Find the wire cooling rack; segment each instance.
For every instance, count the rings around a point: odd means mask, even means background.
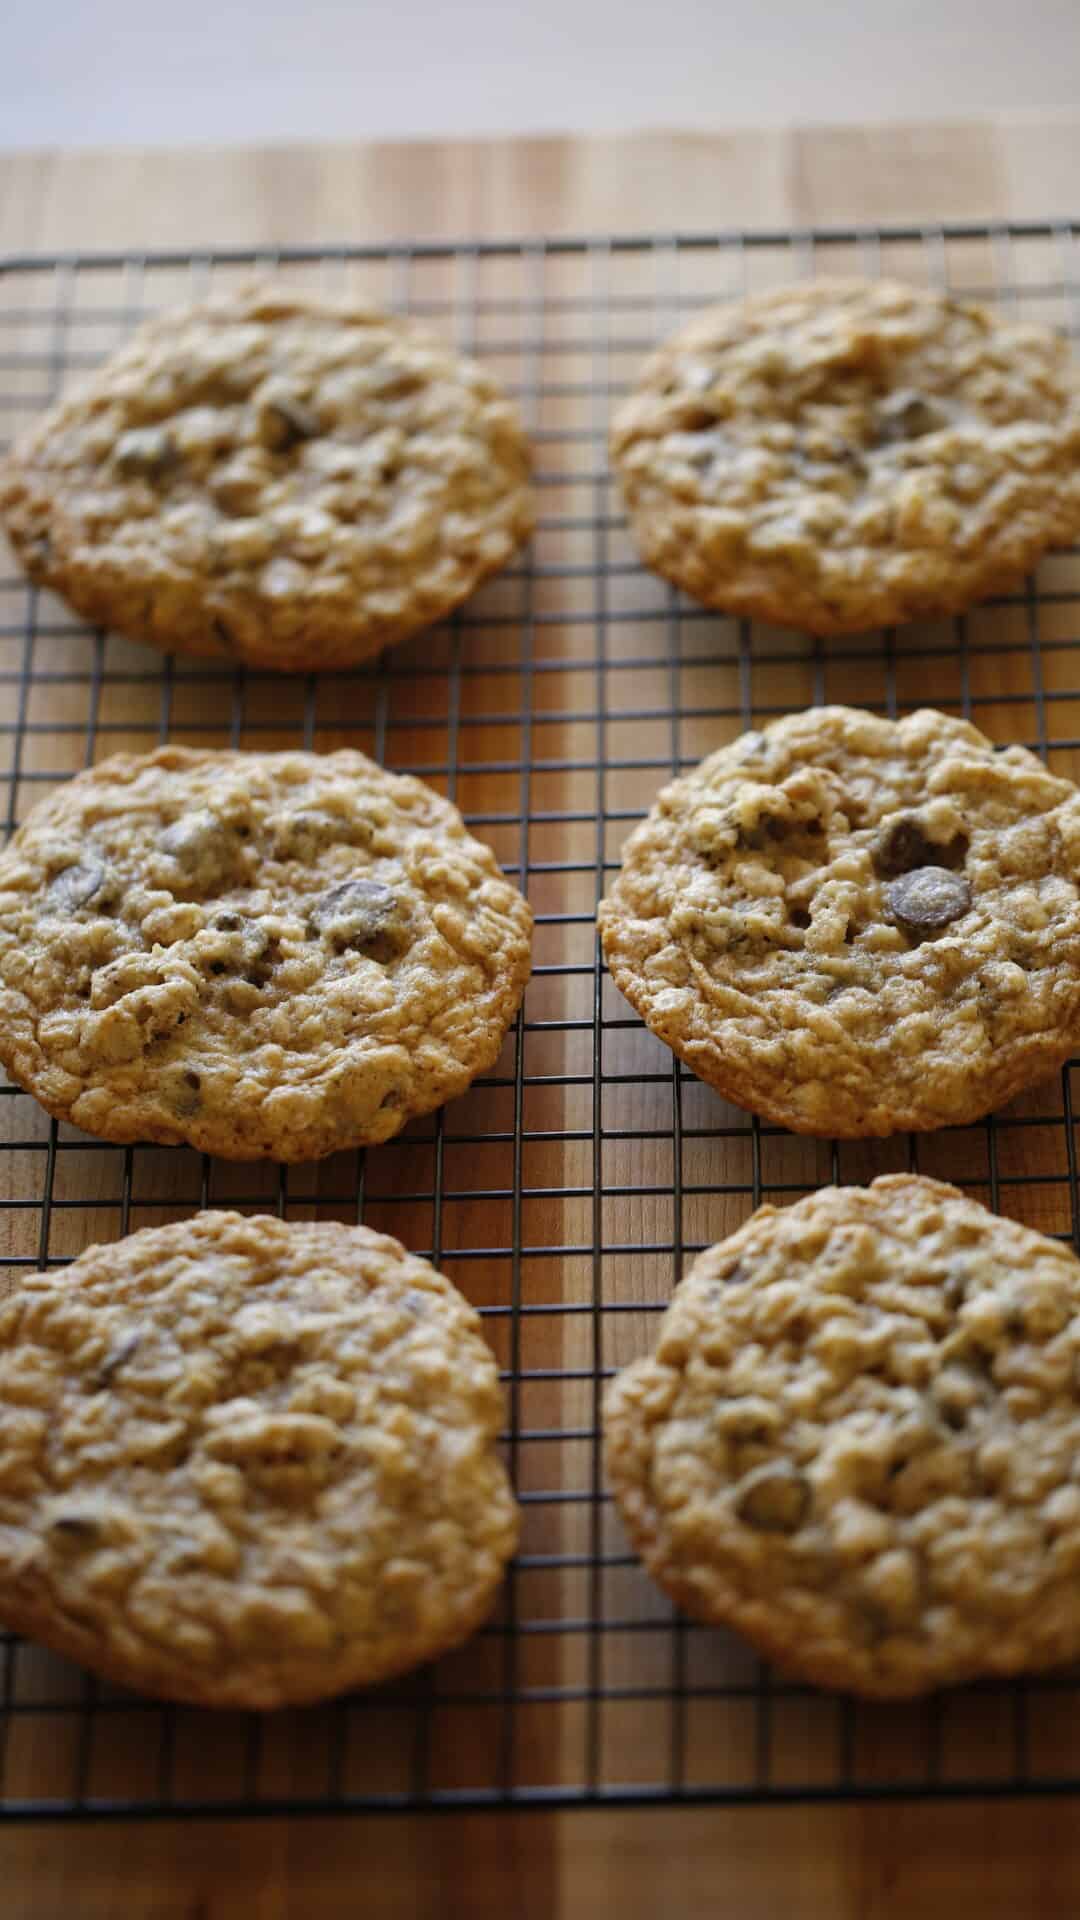
[[[685,601],[638,565],[605,461],[607,414],[647,348],[690,309],[817,272],[890,273],[1001,303],[1075,333],[1080,329],[1080,256],[1072,223],[882,231],[771,233],[13,259],[0,263],[0,433],[5,439],[121,341],[144,314],[263,271],[329,290],[353,289],[424,316],[488,363],[518,396],[537,450],[541,519],[531,551],[446,625],[348,674],[285,678],[169,657],[84,626],[0,559],[0,814],[10,829],[53,784],[107,754],[171,740],[248,748],[356,746],[447,791],[529,894],[536,914],[535,975],[496,1070],[443,1112],[384,1147],[292,1169],[212,1163],[186,1150],[96,1143],[49,1119],[16,1088],[0,1088],[0,1261],[7,1275],[64,1264],[89,1243],[221,1204],[297,1217],[361,1218],[431,1255],[480,1308],[507,1381],[507,1457],[524,1511],[523,1543],[494,1619],[467,1647],[402,1683],[318,1709],[265,1717],[177,1710],[115,1690],[13,1636],[0,1639],[0,1816],[42,1818],[695,1800],[740,1801],[1080,1791],[1080,1672],[966,1690],[913,1705],[874,1707],[815,1693],[772,1673],[734,1638],[681,1622],[633,1561],[604,1488],[597,1433],[603,1379],[646,1348],[686,1257],[737,1227],[756,1204],[910,1165],[958,1181],[979,1200],[1045,1231],[1076,1239],[1078,1214],[1073,1061],[1059,1079],[976,1127],[890,1142],[830,1145],[757,1124],[678,1068],[614,993],[595,949],[594,910],[627,832],[668,776],[757,721],[825,699],[897,713],[927,702],[970,717],[998,742],[1021,741],[1080,778],[1080,553],[1050,555],[1023,589],[955,619],[827,643],[714,615]]]

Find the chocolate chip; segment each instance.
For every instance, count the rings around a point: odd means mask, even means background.
[[[926,866],[954,869],[962,865],[970,846],[967,836],[960,832],[944,843],[932,840],[916,815],[906,814],[894,818],[882,830],[871,848],[876,871],[885,878],[892,878]]]
[[[787,838],[792,829],[794,823],[785,818],[765,813],[759,816],[759,824],[768,839],[779,842]]]
[[[904,442],[942,429],[949,424],[948,416],[944,409],[931,398],[910,390],[898,390],[884,396],[878,407],[878,441],[884,444]]]
[[[888,915],[906,930],[918,936],[936,934],[970,910],[972,899],[971,888],[964,877],[939,866],[926,866],[893,880],[884,891]]]
[[[763,811],[757,815],[754,825],[750,827],[739,825],[737,832],[737,844],[740,849],[760,851],[769,843],[778,843],[784,840],[793,829],[794,823],[784,817]]]
[[[314,904],[309,916],[310,926],[329,940],[336,950],[355,949],[383,962],[396,958],[408,941],[397,898],[391,889],[378,880],[363,878],[343,883],[329,890]]]
[[[178,452],[171,434],[162,427],[134,428],[124,433],[117,442],[114,451],[114,464],[123,476],[133,478],[160,479],[178,462]]]
[[[801,819],[761,809],[752,825],[740,824],[736,830],[736,846],[741,850],[759,851],[782,847],[785,853],[817,862],[821,860],[826,829],[824,821],[816,815]]]
[[[50,1531],[66,1542],[78,1547],[88,1547],[95,1543],[99,1536],[100,1528],[98,1519],[93,1516],[74,1512],[58,1515],[50,1521]]]
[[[280,940],[260,928],[256,937],[252,940],[249,961],[244,976],[247,983],[260,989],[268,983],[281,960]]]
[[[787,1533],[795,1532],[803,1522],[810,1504],[810,1490],[806,1477],[786,1461],[771,1461],[745,1475],[738,1489],[735,1502],[735,1513],[744,1524],[763,1531]]]
[[[697,404],[686,402],[679,409],[678,424],[683,431],[694,433],[707,432],[715,426],[717,417],[705,404]]]
[[[319,420],[298,397],[275,393],[264,398],[258,407],[257,418],[258,436],[263,445],[273,452],[286,452],[306,440],[316,437],[320,431]]]
[[[214,915],[210,923],[210,933],[226,935],[224,939],[214,940],[208,937],[200,941],[197,963],[205,973],[216,978],[229,975],[260,988],[267,984],[281,960],[281,940],[261,920],[225,910]]]
[[[171,1067],[163,1078],[163,1092],[174,1112],[183,1117],[188,1117],[198,1112],[202,1106],[201,1077],[196,1071],[179,1067]]]
[[[102,890],[108,876],[108,870],[103,863],[89,856],[65,869],[51,883],[46,894],[46,905],[56,910],[71,912],[86,904]]]

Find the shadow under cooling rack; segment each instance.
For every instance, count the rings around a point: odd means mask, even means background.
[[[210,1715],[121,1694],[24,1641],[0,1637],[0,1818],[334,1813],[349,1809],[819,1799],[1080,1792],[1080,1675],[1065,1672],[886,1708],[791,1686],[732,1637],[678,1620],[630,1554],[603,1484],[597,1430],[604,1379],[646,1348],[687,1256],[736,1228],[757,1204],[909,1166],[952,1180],[995,1209],[1075,1242],[1078,1216],[1074,1061],[1057,1080],[975,1127],[912,1139],[832,1145],[757,1125],[678,1068],[614,993],[595,948],[594,911],[627,833],[665,779],[753,723],[829,699],[895,714],[927,702],[969,717],[997,742],[1025,742],[1063,774],[1080,777],[1080,554],[1053,553],[1024,587],[957,618],[826,643],[704,612],[639,567],[606,463],[607,415],[647,349],[692,309],[807,274],[890,273],[994,301],[1075,334],[1080,323],[1077,236],[1070,222],[1010,226],[632,237],[0,261],[0,440],[17,434],[67,383],[115,349],[144,314],[264,272],[329,291],[353,290],[421,315],[485,361],[517,395],[535,446],[541,519],[530,550],[446,625],[351,673],[283,678],[159,654],[83,625],[0,556],[0,819],[10,830],[49,787],[112,751],[144,751],[165,740],[248,748],[356,746],[447,791],[529,895],[536,916],[535,975],[497,1068],[441,1114],[379,1149],[291,1169],[211,1163],[186,1150],[102,1145],[55,1124],[16,1088],[0,1088],[0,1266],[5,1277],[70,1260],[88,1244],[212,1205],[366,1221],[433,1256],[478,1307],[506,1379],[506,1455],[524,1513],[522,1545],[492,1622],[465,1648],[390,1688],[281,1716]]]

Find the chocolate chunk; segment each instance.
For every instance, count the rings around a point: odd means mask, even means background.
[[[927,866],[958,869],[963,863],[970,845],[966,835],[957,832],[947,843],[939,843],[929,837],[917,815],[899,815],[883,828],[872,848],[872,855],[878,874],[890,878]]]
[[[764,1464],[746,1475],[737,1492],[735,1510],[738,1517],[746,1525],[765,1531],[787,1533],[795,1532],[803,1522],[810,1504],[810,1490],[806,1477],[786,1461],[779,1460]]]
[[[739,825],[736,832],[736,845],[741,850],[760,851],[787,843],[784,850],[805,858],[820,859],[826,830],[824,821],[818,816],[801,819],[761,810],[752,826]]]
[[[342,883],[327,891],[315,904],[310,913],[311,924],[320,932],[336,931],[349,925],[363,937],[376,931],[391,917],[396,903],[394,894],[384,883],[372,878],[361,878]]]
[[[738,825],[736,845],[743,850],[761,851],[770,843],[776,844],[787,838],[794,828],[794,823],[785,817],[763,811],[759,813],[753,826]]]
[[[311,928],[325,937],[338,952],[353,949],[384,963],[397,957],[408,944],[408,932],[397,897],[389,887],[373,878],[360,878],[332,888],[316,902],[309,916]]]
[[[96,1543],[100,1534],[100,1525],[96,1516],[74,1512],[58,1514],[50,1523],[50,1531],[66,1543],[76,1547],[89,1547]]]
[[[268,984],[281,960],[280,939],[260,927],[251,939],[249,956],[244,978],[248,984],[261,989]]]
[[[965,877],[938,866],[926,866],[894,879],[884,891],[888,915],[906,930],[918,936],[936,934],[969,911],[972,901],[971,889]]]
[[[948,413],[931,398],[911,390],[898,390],[883,397],[878,406],[878,440],[885,444],[903,442],[941,430],[949,424]]]
[[[396,899],[379,879],[347,879],[338,887],[333,887],[313,905],[309,919],[317,933],[327,933],[334,943],[343,947],[363,947],[366,941],[372,941],[393,918]]]
[[[260,988],[267,984],[281,960],[281,939],[262,920],[226,909],[213,915],[205,938],[200,940],[197,962],[203,971],[213,977],[231,976],[234,981],[240,979]]]
[[[265,396],[258,408],[257,419],[258,438],[272,452],[286,452],[306,440],[316,437],[320,431],[319,421],[310,409],[297,397],[283,393]]]
[[[178,452],[171,434],[162,427],[134,428],[124,433],[117,442],[114,451],[114,464],[124,477],[158,480],[178,462]]]
[[[91,856],[62,871],[51,883],[46,894],[46,905],[56,911],[73,912],[93,899],[103,888],[108,877],[108,870],[102,862]]]
[[[188,1117],[199,1111],[203,1103],[201,1088],[203,1083],[197,1071],[180,1067],[170,1069],[162,1081],[162,1089],[174,1111],[181,1116]]]

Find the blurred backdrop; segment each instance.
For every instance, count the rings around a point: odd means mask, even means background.
[[[356,139],[577,130],[607,132],[642,127],[701,127],[964,118],[993,111],[1074,107],[1080,81],[1080,0],[717,0],[524,0],[220,0],[162,7],[159,0],[7,0],[0,72],[0,146],[164,144],[285,139]]]

